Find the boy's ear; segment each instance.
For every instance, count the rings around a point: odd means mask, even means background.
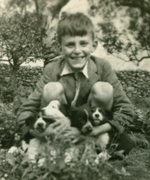
[[[62,52],[62,48],[60,44],[59,46],[59,50],[60,54]]]
[[[98,45],[98,42],[96,38],[93,42],[92,47],[93,45],[92,53],[95,51]]]

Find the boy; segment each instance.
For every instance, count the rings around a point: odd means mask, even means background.
[[[100,126],[94,128],[91,135],[96,136],[102,133],[109,132],[112,128],[118,130],[121,134],[123,131],[125,126],[129,124],[133,119],[133,108],[129,100],[123,91],[122,87],[110,65],[108,62],[100,58],[90,55],[97,48],[97,43],[94,31],[94,27],[90,19],[86,16],[81,13],[74,14],[66,15],[59,21],[57,32],[62,54],[61,58],[55,58],[45,67],[43,75],[37,85],[34,92],[30,95],[28,99],[21,107],[18,113],[18,121],[23,130],[24,137],[26,137],[30,134],[37,136],[35,132],[25,125],[25,119],[34,119],[35,114],[37,113],[40,107],[45,107],[50,101],[55,99],[59,100],[63,104],[67,104],[70,106],[79,106],[87,102],[91,105],[102,106],[109,110],[111,110],[113,114],[113,118],[110,122]],[[65,128],[70,125],[70,122],[64,121],[52,123],[51,129],[57,132],[61,131]],[[79,132],[75,129],[65,135],[69,136],[76,136]]]

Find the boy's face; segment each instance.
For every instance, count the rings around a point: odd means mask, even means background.
[[[79,71],[83,68],[86,63],[90,58],[91,53],[95,50],[94,47],[94,42],[90,34],[86,34],[88,35],[80,36],[73,36],[67,35],[61,38],[61,49],[64,56],[65,54],[65,57],[69,65],[72,69],[74,71]]]

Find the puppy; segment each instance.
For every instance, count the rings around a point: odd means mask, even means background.
[[[101,125],[108,122],[108,120],[110,116],[110,115],[107,111],[102,108],[98,107],[91,107],[92,116],[91,123],[94,127],[97,126]],[[99,135],[96,143],[100,146],[102,150],[105,150],[110,141],[110,137],[108,133],[104,133],[100,135]]]
[[[70,122],[69,118],[68,118],[61,112],[59,108],[61,106],[59,101],[57,100],[53,100],[45,107],[41,109],[40,116],[35,122],[33,127],[40,133],[41,133],[45,132],[48,128],[50,124],[57,121],[58,122],[62,120],[62,119],[66,119],[69,123]],[[39,138],[34,138],[30,140],[28,150],[28,158],[30,162],[35,163],[37,162],[37,158],[39,155],[44,158],[42,158],[38,161],[38,165],[42,167],[45,161],[45,155],[46,141],[42,141],[44,140]],[[50,148],[53,153],[53,157],[56,158],[56,151],[54,154],[54,148],[52,147]],[[55,157],[54,156],[55,153]]]
[[[95,145],[96,145],[100,146],[102,151],[103,151],[106,149],[106,145],[107,145],[110,139],[108,133],[105,133],[95,138],[95,137],[93,138],[87,135],[93,130],[94,126],[97,126],[104,121],[105,117],[103,113],[105,112],[100,110],[100,108],[92,111],[89,105],[87,104],[85,104],[79,107],[71,109],[71,118],[70,116],[71,121],[71,125],[78,128],[81,132],[82,134],[86,136],[85,141],[85,149],[81,159],[83,162],[84,160],[87,165],[88,163],[87,155],[88,156],[92,154],[92,156],[95,160],[96,164],[99,159],[97,161],[97,154],[95,150]],[[101,153],[99,156],[99,158],[108,159],[109,157],[107,153]]]
[[[108,132],[110,133],[105,133],[101,135],[99,135],[97,143],[101,146],[102,149],[109,148],[114,144],[115,146],[115,151],[119,151],[120,152],[124,155],[128,154],[130,151],[135,145],[133,141],[126,132],[121,133],[123,134],[118,134],[115,138],[113,132]],[[111,113],[107,111],[103,108],[97,107],[93,107],[91,108],[92,116],[92,120],[91,122],[93,126],[96,126],[101,125],[105,123],[108,123],[112,118],[112,117]]]
[[[42,138],[34,138],[30,140],[29,143],[27,154],[29,162],[34,163],[38,162],[38,165],[39,167],[43,166],[43,165],[45,161],[45,154],[46,142],[44,138],[40,139]],[[40,133],[41,133],[45,132],[49,124],[47,120],[46,122],[42,117],[39,117],[36,121],[34,125],[34,129],[38,131]]]
[[[61,105],[59,101],[58,100],[54,100],[50,102],[46,107],[42,108],[41,113],[42,111],[42,116],[45,121],[48,120],[50,120],[52,122],[56,121],[58,122],[62,120],[65,120],[69,122],[70,124],[70,121],[68,117],[66,116],[68,111],[67,105]]]
[[[112,117],[111,113],[107,111],[103,108],[98,107],[94,107],[90,108],[89,105],[86,104],[82,106],[74,109],[70,112],[72,113],[71,120],[72,126],[74,126],[78,128],[84,134],[88,135],[93,129],[93,127],[95,127],[104,124],[108,122],[112,119]],[[116,147],[115,151],[121,151],[124,155],[129,153],[129,152],[135,145],[134,143],[128,135],[127,133],[122,133],[124,134],[119,135],[115,142],[113,142],[113,138],[114,139],[111,134],[111,132],[107,132],[109,133],[104,133],[99,135],[96,139],[95,144],[100,148],[102,152],[98,155],[98,158],[101,158],[105,160],[110,158],[110,156],[106,151],[106,149],[110,148],[111,143],[115,143]],[[97,162],[98,162],[97,158],[96,161]]]
[[[89,113],[90,109],[90,106],[87,104],[85,104],[79,107],[73,108],[71,110],[70,120],[71,118],[71,126],[78,128],[81,132],[82,133],[85,135],[89,134],[93,129],[93,127],[90,120],[91,118]]]

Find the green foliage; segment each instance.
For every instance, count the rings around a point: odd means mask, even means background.
[[[2,88],[1,95],[2,96],[0,96],[2,100],[3,103],[8,103],[13,102],[14,96],[14,90],[13,89],[5,88],[3,90]]]
[[[1,17],[0,22],[1,20],[0,31],[0,35],[1,45],[3,49],[3,54],[4,52],[7,56],[11,66],[17,69],[18,69],[21,64],[25,61],[26,61],[29,56],[37,56],[41,55],[42,48],[41,33],[40,23],[37,19],[35,14],[34,13],[30,13],[24,14],[16,13],[11,17],[9,17],[5,14]]]
[[[15,138],[19,138],[17,136],[18,131],[17,133],[17,126],[16,115],[15,117],[12,108],[13,110],[13,104],[0,104],[0,146],[4,148],[9,148],[13,145],[14,145],[16,140],[15,139]]]
[[[150,24],[149,20],[150,18],[150,12],[149,10],[150,6],[150,2],[146,0],[142,1],[128,0],[130,1],[116,0],[111,1],[109,0],[104,0],[103,2],[99,0],[96,7],[93,0],[93,5],[91,11],[92,16],[102,17],[104,19],[99,21],[98,25],[99,29],[99,33],[98,34],[100,41],[104,47],[107,51],[109,53],[117,57],[126,61],[133,61],[138,65],[143,59],[150,58],[150,34],[149,36]]]
[[[93,142],[92,140],[82,144],[82,146],[79,146],[80,150],[79,157],[71,163],[67,164],[64,163],[64,152],[73,145],[71,145],[69,139],[64,139],[58,136],[57,137],[53,136],[48,139],[47,145],[45,149],[45,154],[46,160],[43,167],[39,167],[37,162],[36,164],[29,163],[28,158],[22,153],[21,149],[15,154],[7,154],[7,150],[2,149],[5,148],[9,148],[19,142],[19,138],[17,130],[17,124],[16,117],[13,113],[13,104],[0,104],[0,142],[1,146],[0,153],[0,177],[9,180],[41,180],[46,180],[50,179],[59,180],[75,180],[77,179],[82,180],[86,179],[87,180],[95,179],[110,180],[110,179],[117,180],[137,180],[137,178],[144,180],[149,180],[150,178],[149,167],[150,169],[150,151],[149,146],[150,138],[149,140],[150,118],[148,109],[135,108],[136,115],[134,120],[128,130],[132,131],[131,137],[137,143],[137,147],[133,149],[130,153],[121,160],[114,160],[100,161],[98,165],[94,163],[95,156],[91,150],[87,153],[85,149],[87,143],[88,145]],[[53,158],[51,152],[50,154],[51,147],[54,147],[58,153],[54,160]],[[84,158],[82,157],[85,152]],[[40,159],[40,156],[36,157]]]
[[[51,157],[49,153],[47,148],[46,161],[44,166],[40,167],[36,164],[29,163],[25,157],[20,153],[16,155],[7,154],[6,157],[7,162],[3,163],[3,169],[1,166],[0,176],[3,177],[7,175],[7,180],[20,180],[18,179],[27,180],[47,180],[51,179],[60,180],[75,180],[77,179],[82,180],[86,179],[87,180],[95,179],[108,180],[112,179],[115,180],[136,180],[138,176],[141,180],[147,180],[150,178],[150,174],[148,170],[150,166],[149,157],[150,159],[150,154],[149,150],[140,149],[140,148],[135,149],[127,156],[121,161],[117,160],[111,161],[102,161],[98,164],[87,164],[79,160],[75,161],[71,164],[65,164],[63,154],[68,147],[68,145],[61,142],[57,145],[51,142],[51,146],[55,145],[58,148],[62,147],[60,155],[56,157],[55,162],[50,161]],[[90,155],[85,158],[90,159]]]

